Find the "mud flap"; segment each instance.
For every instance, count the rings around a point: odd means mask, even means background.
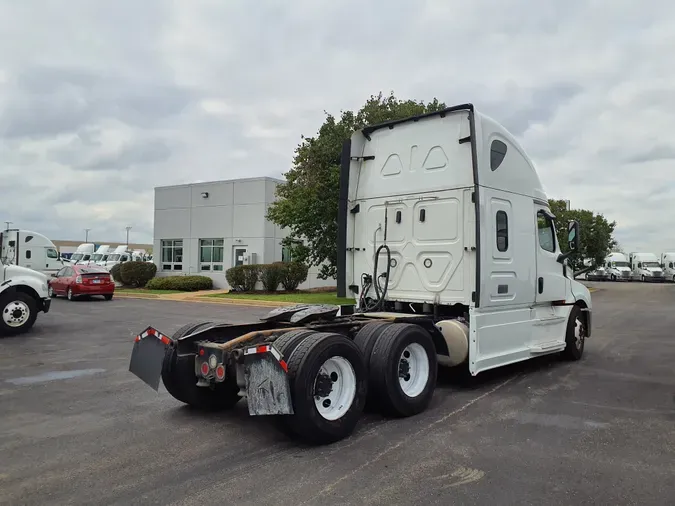
[[[286,365],[277,350],[268,345],[251,348],[245,351],[244,365],[246,382],[247,400],[250,415],[276,415],[293,414],[293,409],[288,378],[286,372]]]
[[[162,367],[167,348],[172,345],[172,340],[152,327],[149,327],[135,338],[129,367],[129,371],[138,377],[156,391],[158,391],[161,377]]]

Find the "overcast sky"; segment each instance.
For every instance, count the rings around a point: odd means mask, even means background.
[[[573,206],[592,209],[619,223],[615,234],[623,247],[658,252],[675,246],[675,3],[662,0],[554,0],[541,3],[533,0],[325,1],[119,0],[112,2],[85,0],[0,0],[0,221],[44,233],[53,239],[84,239],[83,228],[91,228],[90,240],[124,241],[124,226],[132,226],[131,242],[152,241],[153,187],[194,181],[270,175],[278,177],[287,170],[301,134],[312,135],[323,121],[323,112],[359,108],[371,93],[394,91],[398,97],[428,100],[435,96],[449,104],[472,102],[513,131],[533,158],[550,197],[570,199]]]

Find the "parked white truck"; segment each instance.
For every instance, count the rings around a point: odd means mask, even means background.
[[[125,262],[129,261],[131,258],[131,253],[125,245],[120,245],[110,254],[108,256],[106,261],[98,263],[109,271],[111,270],[114,265]]]
[[[0,232],[0,256],[5,264],[11,264],[31,269],[50,275],[59,271],[64,265],[53,242],[43,235],[33,231],[17,229],[7,229]]]
[[[106,261],[109,255],[110,245],[100,245],[96,250],[89,260],[78,262],[80,263],[84,263],[88,265],[94,264],[98,264]]]
[[[606,257],[604,264],[605,270],[610,281],[631,281],[631,269],[629,259],[622,253],[614,252]]]
[[[664,272],[664,276],[666,280],[670,281],[675,282],[675,252],[666,252],[661,254],[661,266]]]
[[[236,325],[206,322],[185,325],[171,337],[149,326],[135,338],[129,370],[156,390],[161,378],[169,393],[180,401],[202,409],[229,409],[246,396],[250,415],[279,415],[292,434],[315,444],[340,440],[352,432],[367,402],[392,416],[412,416],[427,409],[436,385],[437,364],[469,371],[473,375],[504,365],[557,352],[569,360],[580,360],[591,329],[591,297],[588,289],[574,279],[565,259],[579,247],[579,224],[568,223],[570,253],[562,254],[556,237],[555,218],[532,163],[516,140],[501,125],[474,110],[473,105],[463,105],[420,116],[364,128],[345,142],[342,155],[338,217],[338,295],[354,295],[359,304],[338,307],[300,305],[273,310],[262,321]]]
[[[70,258],[70,262],[74,264],[77,263],[85,263],[89,261],[93,255],[95,251],[95,244],[91,243],[82,243],[77,247],[76,251]]]
[[[644,282],[663,282],[665,279],[661,263],[656,255],[652,253],[646,253],[634,252],[629,255],[632,273],[632,278]]]
[[[48,279],[46,275],[35,270],[7,263],[0,258],[0,336],[14,335],[26,332],[34,325],[39,312],[47,313],[50,308],[51,300],[48,293]]]

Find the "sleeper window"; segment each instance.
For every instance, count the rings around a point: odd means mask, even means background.
[[[494,140],[491,144],[490,151],[490,166],[492,171],[494,171],[500,166],[504,159],[507,152],[507,145],[503,142],[498,140]]]
[[[505,211],[499,210],[496,214],[496,236],[497,248],[499,252],[504,252],[508,250],[508,217]]]

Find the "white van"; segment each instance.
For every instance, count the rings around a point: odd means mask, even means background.
[[[0,257],[6,265],[17,265],[50,275],[59,271],[64,265],[53,242],[43,235],[29,230],[10,229],[0,232]]]
[[[666,280],[675,282],[675,252],[666,252],[661,254],[661,266],[664,271],[664,276]]]
[[[623,253],[614,252],[606,257],[604,264],[605,269],[608,275],[609,280],[614,281],[631,281],[631,268],[629,260]]]
[[[70,262],[74,264],[79,263],[85,263],[89,261],[93,255],[95,251],[95,245],[92,243],[83,243],[78,246],[75,253],[70,257]]]
[[[665,279],[661,263],[656,255],[652,253],[644,253],[634,252],[629,255],[632,273],[632,278],[644,282],[663,282]]]

